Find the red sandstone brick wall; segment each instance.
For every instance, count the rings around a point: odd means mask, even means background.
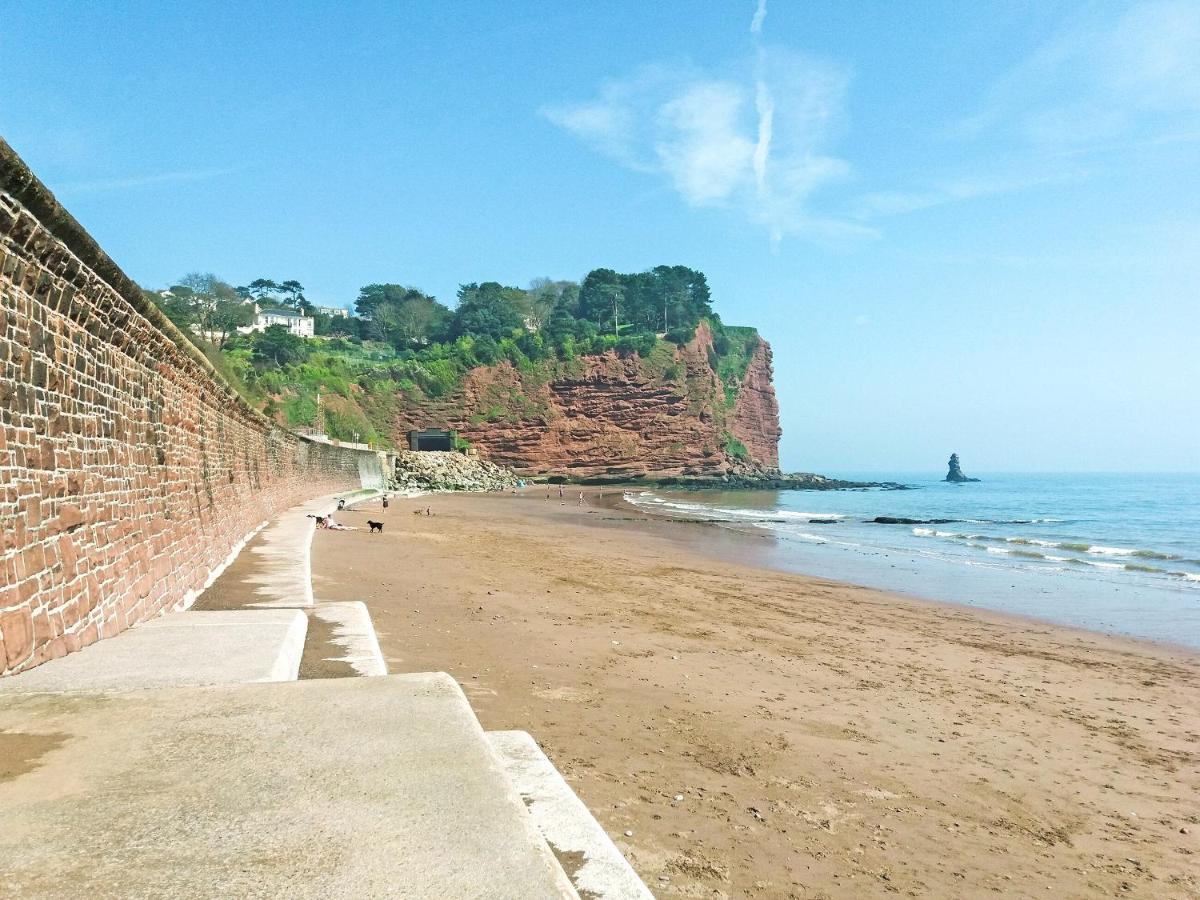
[[[275,426],[245,405],[154,309],[146,307],[130,283],[47,194],[54,234],[16,196],[29,201],[30,184],[14,182],[12,171],[28,172],[0,141],[0,193],[0,673],[15,672],[66,654],[167,610],[188,606],[213,570],[250,531],[277,512],[304,499],[361,486],[360,470],[380,472],[377,455],[305,441]]]

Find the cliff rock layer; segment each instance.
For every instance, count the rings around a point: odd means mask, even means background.
[[[635,355],[623,358],[612,352],[560,362],[530,374],[505,363],[471,371],[455,394],[436,400],[405,399],[393,408],[392,439],[404,447],[408,429],[453,428],[486,459],[511,467],[525,475],[567,476],[574,479],[705,478],[777,472],[780,431],[769,345],[759,337],[743,372],[728,373],[729,382],[721,383],[710,328],[702,322],[690,344],[672,351],[664,343],[646,360]]]
[[[759,346],[752,357],[737,395],[730,422],[730,432],[746,447],[750,457],[769,469],[779,469],[778,446],[782,433],[779,421],[779,412],[773,381],[772,354],[769,344],[760,339]]]

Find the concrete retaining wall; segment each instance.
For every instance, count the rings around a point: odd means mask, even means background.
[[[6,143],[0,140],[0,673],[19,671],[65,654],[160,613],[189,606],[212,573],[247,534],[282,509],[317,495],[381,484],[384,470],[378,454],[308,441],[283,430],[249,407],[35,178]]]

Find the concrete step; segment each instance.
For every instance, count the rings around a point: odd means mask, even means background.
[[[306,611],[309,619],[309,628],[299,675],[301,679],[386,675],[388,671],[367,606],[360,601],[342,602],[319,602]]]
[[[651,893],[604,830],[528,733],[519,731],[488,732],[487,736],[498,755],[506,773],[528,808],[533,820],[580,895],[598,900],[654,900]]]
[[[169,613],[57,660],[53,660],[20,674],[0,679],[0,693],[122,691],[185,685],[289,681],[297,678],[308,625],[305,614],[295,609]]]
[[[75,695],[29,694],[8,696],[0,706],[0,806],[0,881],[6,895],[32,898],[90,897],[491,898],[574,898],[578,896],[526,812],[457,684],[444,673]]]

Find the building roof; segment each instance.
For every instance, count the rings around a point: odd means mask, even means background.
[[[272,309],[267,309],[259,311],[259,315],[266,316],[271,316],[291,318],[310,318],[302,313],[294,310]]]

